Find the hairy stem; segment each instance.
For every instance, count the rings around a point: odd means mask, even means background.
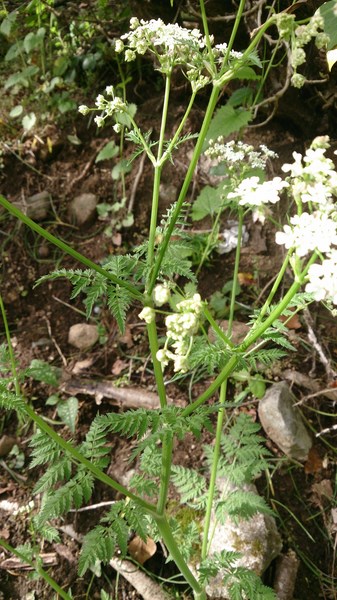
[[[157,514],[164,515],[167,499],[170,480],[172,459],[173,443],[173,437],[171,432],[167,432],[163,440],[162,451],[162,464],[160,480],[160,487],[159,496],[157,504]]]
[[[154,261],[154,256],[155,240],[157,223],[159,200],[159,193],[162,167],[161,163],[161,159],[163,151],[164,141],[168,110],[168,106],[170,91],[170,84],[171,80],[169,76],[167,76],[165,82],[165,91],[162,115],[160,132],[158,144],[158,148],[157,157],[154,169],[154,178],[152,200],[151,216],[149,234],[149,239],[147,261],[148,266],[151,268]]]
[[[224,405],[226,399],[227,387],[227,379],[221,384],[220,391],[220,407],[217,418],[216,436],[214,446],[212,461],[212,466],[208,491],[206,511],[204,523],[202,550],[201,555],[203,561],[208,556],[208,544],[210,524],[215,492],[216,480],[221,447],[221,440],[224,418],[226,413]]]
[[[157,360],[156,355],[158,351],[159,347],[158,343],[157,330],[155,321],[154,321],[147,325],[147,330],[150,348],[154,371],[156,382],[160,403],[161,409],[165,408],[167,404],[166,391],[164,381],[162,368],[161,363]]]
[[[143,297],[142,293],[133,285],[125,281],[120,279],[75,250],[40,226],[28,217],[1,195],[0,196],[0,205],[4,207],[9,212],[37,233],[54,245],[60,248],[64,252],[68,254],[85,266],[97,272],[115,284],[127,289],[135,298],[142,299]]]
[[[192,587],[195,597],[199,600],[206,600],[206,595],[201,586],[187,565],[179,549],[169,524],[165,516],[154,517],[159,530],[168,550],[178,568],[187,582]]]
[[[25,406],[25,411],[29,417],[33,420],[40,430],[44,432],[54,441],[71,457],[73,461],[81,464],[89,471],[100,481],[116,491],[124,495],[143,507],[147,511],[151,514],[156,513],[156,507],[131,492],[126,488],[108,476],[79,452],[73,445],[65,440],[60,436],[27,404]]]
[[[213,87],[204,118],[194,150],[192,158],[182,186],[176,206],[163,241],[162,242],[153,267],[147,293],[151,293],[155,285],[158,274],[168,245],[174,228],[193,177],[198,160],[202,150],[203,145],[213,114],[220,92],[220,88],[216,87]]]

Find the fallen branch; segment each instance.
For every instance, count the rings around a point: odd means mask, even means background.
[[[114,401],[113,403],[122,408],[143,408],[152,410],[160,408],[160,404],[158,396],[153,392],[148,391],[143,388],[134,388],[118,387],[108,380],[96,380],[73,378],[63,383],[62,387],[62,391],[72,396],[79,394],[94,396],[97,403],[101,403],[103,397]],[[177,401],[168,398],[168,403],[180,406],[186,406],[181,400]]]
[[[162,588],[143,572],[141,571],[130,561],[114,558],[109,562],[110,566],[126,579],[142,597],[145,600],[169,600],[169,596],[162,589]]]

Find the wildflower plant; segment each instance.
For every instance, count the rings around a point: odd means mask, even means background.
[[[93,111],[98,128],[109,123],[117,134],[124,127],[127,140],[135,145],[134,156],[145,153],[153,168],[154,178],[148,240],[128,255],[111,257],[98,266],[32,221],[1,196],[0,203],[35,231],[79,261],[86,269],[58,270],[43,279],[66,276],[73,285],[73,298],[82,293],[86,294],[86,311],[90,314],[97,299],[105,299],[122,332],[129,307],[136,302],[139,307],[138,317],[145,322],[160,405],[158,410],[141,409],[97,416],[82,443],[77,446],[61,437],[21,398],[18,385],[15,393],[9,391],[7,379],[0,380],[1,403],[34,421],[39,429],[31,442],[33,466],[47,466],[34,491],[43,495],[41,509],[34,522],[41,528],[72,508],[79,508],[90,500],[96,479],[109,487],[121,497],[85,537],[80,559],[81,575],[98,561],[109,562],[116,549],[126,555],[128,531],[133,529],[144,541],[149,534],[165,543],[170,556],[193,591],[195,600],[206,600],[206,582],[221,569],[232,597],[274,598],[274,593],[263,585],[255,573],[236,568],[237,554],[222,552],[209,558],[212,510],[224,521],[228,513],[247,519],[257,511],[271,512],[266,503],[253,498],[231,502],[230,511],[216,489],[218,472],[231,473],[235,484],[243,473],[246,484],[267,466],[267,453],[262,451],[255,426],[241,418],[234,431],[251,435],[248,446],[255,449],[253,465],[249,452],[236,453],[234,462],[231,444],[226,441],[225,426],[228,378],[236,371],[255,369],[258,362],[269,364],[292,347],[285,336],[279,317],[295,306],[298,310],[314,298],[337,304],[337,216],[335,206],[337,191],[337,174],[332,160],[326,156],[330,141],[326,137],[316,138],[304,156],[294,152],[294,162],[283,166],[283,177],[266,178],[266,164],[275,158],[275,153],[264,146],[256,148],[239,141],[227,142],[221,134],[207,138],[220,94],[231,80],[256,80],[261,65],[257,50],[264,33],[276,24],[281,37],[291,42],[294,70],[302,63],[305,40],[321,38],[322,22],[315,16],[305,25],[296,22],[294,15],[272,13],[253,34],[247,49],[239,52],[233,48],[246,1],[240,0],[231,36],[227,43],[217,44],[209,33],[204,0],[199,0],[204,33],[156,20],[131,19],[130,31],[114,42],[114,48],[120,59],[130,62],[148,52],[153,57],[154,67],[164,78],[164,95],[159,138],[153,142],[150,132],[143,132],[137,123],[135,107],[119,96],[116,87],[109,85],[103,94],[99,94],[93,107],[82,105],[79,109],[84,116]],[[196,274],[192,270],[182,229],[189,188],[199,158],[204,148],[222,178],[209,203],[218,220],[226,206],[238,214],[238,236],[227,332],[221,329],[198,291]],[[293,200],[294,212],[276,236],[276,243],[284,247],[284,260],[274,284],[264,303],[252,317],[250,330],[241,344],[234,344],[232,333],[244,218],[250,214],[263,221],[285,193]],[[174,160],[175,149],[188,139],[195,139],[194,151],[178,198],[158,225],[159,189],[165,163]],[[211,418],[216,408],[216,424],[212,448],[208,450],[209,477],[173,464],[174,441],[191,432],[198,439],[204,426],[213,432]],[[186,376],[197,365],[205,366],[213,379],[207,388],[184,408],[167,404],[166,373],[171,371]],[[140,469],[127,488],[105,473],[109,463],[109,436],[116,433],[135,440],[132,458],[139,456]],[[189,567],[188,559],[195,550],[196,532],[200,531],[200,525],[187,535],[167,514],[169,487],[173,481],[182,500],[204,512],[196,570]],[[172,138],[166,139],[172,72],[180,69],[190,86],[190,97],[180,122]],[[187,120],[199,90],[209,91],[209,99],[198,136],[185,134]],[[295,280],[282,296],[284,273],[290,265]],[[190,280],[183,292],[177,284],[177,274]],[[216,339],[212,343],[205,333],[208,325],[214,329]],[[158,324],[165,325],[164,342],[158,340]],[[208,400],[220,392],[215,408],[208,405]],[[267,349],[263,345],[272,340],[277,348]],[[184,536],[192,542],[180,548]],[[12,371],[15,379],[15,363],[12,359]],[[240,109],[233,110],[237,119]]]

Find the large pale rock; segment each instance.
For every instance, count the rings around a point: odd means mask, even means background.
[[[80,350],[84,350],[91,347],[97,342],[99,338],[99,334],[97,326],[84,323],[79,323],[74,325],[69,329],[68,336],[68,343]]]
[[[286,382],[280,382],[271,386],[263,398],[259,401],[258,411],[259,417],[263,428],[271,440],[288,456],[300,461],[306,461],[312,444],[311,438],[306,428],[299,410],[294,405],[294,398],[289,387]]]
[[[228,517],[224,524],[219,524],[213,512],[211,522],[210,531],[214,532],[210,543],[209,554],[210,558],[215,552],[220,552],[224,550],[237,552],[242,555],[235,563],[236,567],[243,567],[255,571],[257,575],[262,575],[269,565],[279,554],[282,548],[282,541],[277,529],[275,520],[272,516],[259,513],[247,520],[241,519],[235,521]],[[220,571],[216,577],[212,578],[205,588],[209,599],[229,599],[228,589],[222,582],[224,574]],[[223,498],[236,488],[227,480],[221,477],[218,481],[218,485],[223,491]],[[245,484],[242,489],[258,494],[254,484]]]
[[[97,215],[96,207],[98,202],[98,199],[96,195],[91,193],[84,193],[75,197],[70,204],[69,209],[69,215],[71,219],[75,224],[79,226],[83,226],[90,225],[95,219]]]

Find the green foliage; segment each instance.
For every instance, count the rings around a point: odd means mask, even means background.
[[[216,576],[221,571],[223,584],[227,586],[230,600],[242,600],[242,598],[249,598],[249,600],[276,600],[276,596],[273,590],[264,585],[256,573],[244,567],[235,566],[237,561],[240,557],[239,553],[227,551],[215,552],[211,557],[204,560],[198,568],[200,580],[204,583],[208,582],[211,578]]]
[[[59,385],[61,374],[61,369],[51,365],[43,360],[37,359],[33,359],[30,364],[30,365],[25,371],[25,375],[34,379],[55,387]]]
[[[220,136],[227,137],[231,134],[239,131],[247,125],[252,120],[253,116],[251,110],[236,108],[227,103],[227,104],[221,107],[216,111],[212,120],[204,142],[203,149],[204,150],[208,147],[209,140],[218,138]]]
[[[241,519],[248,520],[256,514],[260,513],[272,515],[273,512],[262,497],[252,491],[236,490],[229,493],[226,499],[218,502],[216,508],[216,516],[220,523],[224,523],[229,516],[235,522]]]
[[[224,186],[223,182],[216,187],[212,187],[207,185],[203,188],[193,204],[191,214],[193,220],[197,221],[209,216],[213,218],[218,212],[222,211],[225,205]]]
[[[334,49],[337,45],[337,17],[334,11],[336,5],[335,0],[331,0],[326,2],[318,9],[323,17],[324,21],[324,28],[325,32],[330,36],[330,40],[327,46],[328,50]]]
[[[25,407],[25,403],[21,396],[17,396],[15,393],[8,390],[9,385],[13,381],[9,378],[0,379],[0,407],[4,408],[7,410],[15,410],[19,414],[23,416],[26,414]]]
[[[96,302],[100,302],[106,297],[107,303],[113,314],[121,331],[124,332],[126,313],[131,303],[132,299],[130,292],[120,285],[115,285],[103,275],[93,270],[89,269],[84,270],[78,269],[72,270],[60,269],[38,279],[36,286],[47,280],[64,277],[72,283],[73,289],[71,296],[72,299],[83,293],[86,297],[84,301],[87,319],[89,318]],[[105,262],[104,266],[105,270],[115,275],[122,280],[129,280],[132,272],[136,267],[135,260],[129,256],[114,256]]]
[[[111,507],[107,514],[101,519],[100,524],[88,533],[84,538],[79,561],[79,573],[81,577],[85,573],[87,569],[93,567],[97,560],[102,561],[105,565],[109,562],[115,551],[117,545],[123,557],[127,554],[127,542],[130,528],[145,541],[148,535],[148,529],[149,521],[141,507],[127,501],[117,501]]]
[[[180,495],[181,499],[181,502],[196,509],[204,509],[207,501],[207,484],[206,479],[195,470],[186,468],[178,465],[172,465],[172,481]]]
[[[244,413],[240,413],[234,424],[222,438],[221,443],[223,457],[220,463],[219,474],[227,478],[237,486],[251,482],[270,466],[268,459],[271,455],[269,451],[265,448],[263,437],[258,434],[260,428],[259,424],[253,422],[251,418]]]

